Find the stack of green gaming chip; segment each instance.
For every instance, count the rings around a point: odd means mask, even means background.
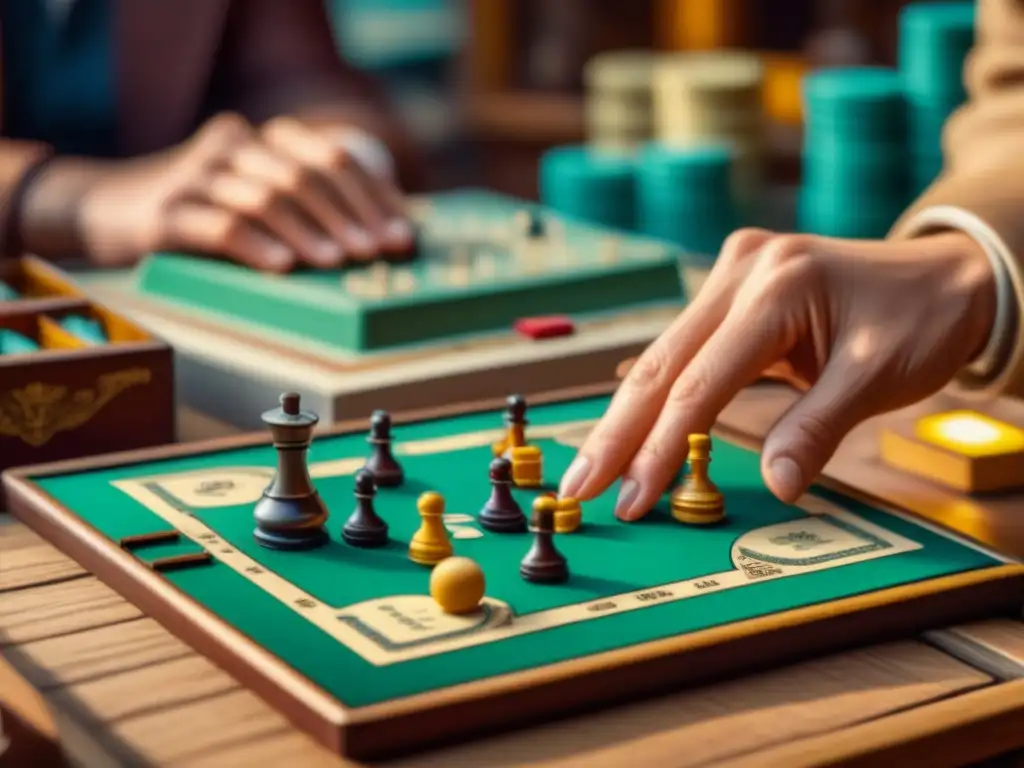
[[[631,230],[635,228],[635,162],[632,154],[607,152],[585,146],[571,145],[551,149],[541,157],[539,175],[540,200],[545,206],[569,217],[618,229]]]
[[[966,98],[962,71],[965,58],[974,41],[975,2],[928,2],[908,5],[901,11],[899,25],[899,65],[908,102],[908,133],[911,185],[914,192],[920,192],[932,182],[942,168],[941,136],[943,125],[951,114]]]
[[[714,145],[680,147],[652,144],[640,151],[637,166],[637,207],[640,232],[654,237],[673,242],[692,252],[710,256],[716,256],[724,240],[739,223],[734,187],[734,160],[732,150],[726,146]]]
[[[854,238],[879,238],[884,236],[910,200],[906,154],[906,104],[899,74],[894,70],[877,67],[823,69],[804,78],[803,85],[805,128],[803,155],[803,178],[798,211],[799,227],[804,231],[828,236]]]

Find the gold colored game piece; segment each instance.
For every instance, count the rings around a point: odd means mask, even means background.
[[[536,487],[542,484],[542,454],[540,449],[534,446],[524,446],[515,448],[510,451],[510,458],[512,465],[512,479],[515,486],[522,487]]]
[[[557,507],[554,516],[554,520],[555,532],[565,534],[574,532],[578,530],[582,521],[582,510],[580,502],[577,499],[569,497],[563,497],[557,499]]]
[[[484,573],[479,565],[473,560],[463,557],[450,557],[435,566],[431,574],[429,587],[431,596],[445,613],[459,615],[471,613],[478,609],[485,593],[486,585]]]
[[[410,559],[419,564],[427,566],[434,566],[453,554],[453,548],[443,521],[445,502],[443,497],[438,493],[430,491],[421,495],[416,504],[422,521],[421,526],[411,540],[408,555]]]
[[[919,476],[957,490],[970,493],[1001,491],[1024,486],[1024,428],[1001,421],[976,411],[960,410],[930,414],[922,418],[896,415],[890,418],[880,435],[880,455],[883,461],[893,468]]]
[[[722,520],[725,515],[723,495],[710,479],[708,472],[710,461],[710,439],[708,435],[695,434],[689,436],[688,472],[682,484],[672,491],[670,498],[671,511],[674,518],[683,523],[695,525],[704,525],[716,523]]]

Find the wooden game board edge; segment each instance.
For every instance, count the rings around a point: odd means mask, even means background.
[[[1003,565],[911,584],[568,661],[359,708],[346,707],[316,685],[181,591],[26,479],[8,478],[9,503],[12,513],[154,619],[271,704],[297,726],[334,751],[355,758],[383,758],[469,736],[526,725],[542,720],[736,675],[848,647],[853,636],[860,642],[877,642],[924,631],[944,623],[969,621],[1019,607],[1019,596],[1024,588],[1024,566]],[[814,633],[799,631],[809,622],[816,622]],[[685,665],[675,657],[688,651]]]
[[[236,678],[240,683],[274,705],[290,720],[331,749],[341,752],[343,728],[349,720],[348,710],[333,698],[240,632],[235,630],[90,525],[76,516],[39,488],[15,479],[8,487],[8,508],[11,513],[175,635]]]
[[[717,768],[760,768],[771,765],[799,768],[828,765],[834,768],[877,768],[881,766],[941,765],[948,766],[971,764],[1019,749],[1022,745],[1020,722],[1024,714],[1024,680],[1015,680],[984,687],[836,730],[800,739],[716,764]]]

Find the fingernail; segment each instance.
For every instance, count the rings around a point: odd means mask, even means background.
[[[618,518],[625,520],[630,520],[636,517],[632,508],[640,492],[640,486],[638,482],[631,478],[625,478],[621,485],[619,494],[616,503],[614,513]]]
[[[326,266],[334,266],[340,263],[343,256],[343,251],[338,245],[328,242],[320,242],[315,245],[312,254],[319,265]]]
[[[559,495],[565,497],[575,497],[584,484],[590,469],[590,460],[584,456],[577,456],[573,461],[563,476],[560,484]]]
[[[387,223],[384,232],[384,236],[393,246],[404,246],[412,240],[413,234],[411,226],[406,222],[400,219],[393,219]]]
[[[361,228],[354,228],[349,232],[350,243],[353,250],[365,254],[369,254],[376,250],[376,244],[374,239],[369,232]]]
[[[291,250],[282,246],[271,246],[265,250],[265,256],[269,267],[282,268],[291,264],[293,260],[293,256]]]
[[[801,469],[795,461],[787,457],[780,457],[773,460],[769,466],[772,483],[775,487],[777,494],[787,500],[792,500],[796,498],[803,488],[803,478]]]

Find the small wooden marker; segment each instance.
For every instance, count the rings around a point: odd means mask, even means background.
[[[173,531],[163,531],[134,535],[126,536],[119,539],[119,546],[123,549],[127,551],[142,547],[156,544],[177,542],[180,538],[180,532],[171,530]]]
[[[210,552],[203,552],[186,554],[158,559],[149,563],[149,567],[154,571],[159,572],[165,572],[184,569],[201,565],[207,565],[213,563],[213,558]]]

